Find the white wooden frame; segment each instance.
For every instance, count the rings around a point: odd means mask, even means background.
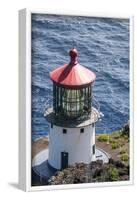
[[[133,134],[134,130],[133,125],[134,124],[133,117],[133,16],[129,15],[115,15],[115,14],[107,16],[107,14],[102,13],[85,13],[78,11],[74,13],[70,11],[63,12],[59,11],[53,12],[49,10],[45,11],[41,9],[42,10],[32,10],[24,9],[19,11],[19,184],[20,188],[26,191],[45,190],[62,189],[79,188],[96,187],[109,186],[113,186],[128,185],[133,184],[133,168],[134,164],[133,159]],[[130,128],[131,132],[130,137],[130,180],[126,181],[103,183],[94,183],[78,184],[74,185],[72,184],[68,185],[50,186],[31,186],[31,15],[32,13],[54,14],[65,15],[97,17],[114,18],[128,18],[130,21]]]

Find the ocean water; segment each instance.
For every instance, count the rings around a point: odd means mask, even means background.
[[[104,115],[101,121],[96,123],[96,133],[110,133],[121,128],[129,119],[129,19],[118,19],[100,18],[64,16],[33,14],[32,17],[32,139],[34,140],[44,135],[48,135],[49,130],[49,126],[43,115],[45,101],[52,96],[52,83],[49,78],[49,72],[59,66],[69,62],[68,50],[74,46],[77,48],[79,57],[78,58],[79,63],[87,67],[96,73],[96,80],[93,89],[93,94],[100,104],[101,111]]]

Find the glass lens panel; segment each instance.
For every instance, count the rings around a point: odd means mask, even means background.
[[[64,114],[65,116],[73,118],[78,117],[90,112],[91,110],[91,86],[85,87],[87,88],[77,89],[71,89],[63,88],[56,86],[55,85],[53,94],[54,96],[54,105],[53,103],[55,113],[58,115],[59,114]]]

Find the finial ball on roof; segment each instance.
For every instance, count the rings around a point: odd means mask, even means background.
[[[77,58],[78,54],[77,50],[75,48],[71,48],[69,52],[70,57],[70,61],[68,64],[64,64],[64,65],[59,67],[51,72],[50,73],[50,77],[53,82],[58,84],[59,85],[63,87],[76,89],[79,88],[83,88],[89,85],[96,80],[96,75],[92,71],[85,67],[81,65],[77,62]]]
[[[71,58],[71,62],[77,61],[76,60],[76,58],[78,55],[77,49],[73,48],[71,50],[70,48],[69,54]]]

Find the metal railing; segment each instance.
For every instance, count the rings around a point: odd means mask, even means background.
[[[100,111],[100,104],[99,103],[94,96],[92,96],[91,100],[91,104],[93,108],[94,107],[99,113]],[[44,106],[44,112],[48,109],[52,107],[53,107],[53,98],[48,98],[45,103]]]
[[[91,114],[94,110],[94,112],[98,113],[97,119],[98,118],[99,118],[103,117],[103,113],[100,112],[100,105],[99,103],[94,96],[92,96],[91,105],[92,103],[91,108],[91,112],[90,114],[85,112],[86,113],[83,113],[81,117],[79,117],[76,119],[74,119],[78,122],[80,122],[84,120],[85,118],[86,120],[89,119],[91,116]],[[56,118],[57,122],[58,120],[61,121],[66,121],[66,123],[68,119],[67,118],[65,119],[64,115],[60,113],[58,113],[60,114],[55,116],[55,114],[53,108],[53,98],[48,98],[44,105],[44,116],[46,117],[47,115],[51,115],[52,112],[52,118],[56,119],[54,118]],[[71,119],[68,120],[71,121]],[[72,121],[74,120],[73,118]]]
[[[49,109],[53,107],[53,98],[48,98],[44,104],[44,112],[43,110],[45,116],[46,111],[47,113]]]
[[[93,107],[100,113],[100,104],[93,95],[92,97],[92,102],[91,100],[92,104],[91,102],[92,106]]]

